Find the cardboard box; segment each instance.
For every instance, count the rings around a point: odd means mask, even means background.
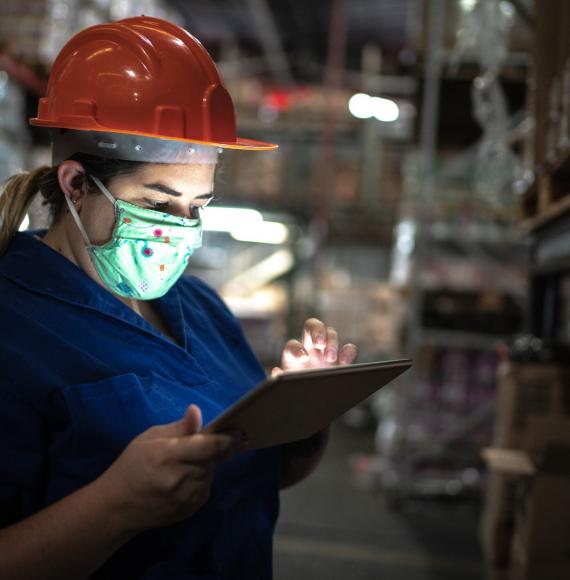
[[[570,418],[570,372],[565,366],[550,364],[504,362],[499,368],[498,399],[494,438],[493,447],[521,449],[530,420],[537,417],[556,419]]]
[[[570,566],[570,444],[551,442],[545,448],[539,467],[523,488],[515,510],[515,523],[511,548],[514,559],[521,565],[528,566],[533,563],[546,563]]]
[[[485,506],[481,521],[481,539],[486,563],[491,568],[500,570],[516,566],[517,574],[521,579],[535,577],[540,566],[551,566],[556,573],[570,566],[570,433],[567,429],[569,422],[564,420],[548,430],[546,425],[537,425],[544,429],[540,463],[533,462],[529,454],[519,450],[488,448],[481,453],[489,469],[489,477],[486,490]],[[548,437],[559,437],[564,441],[558,442]],[[542,576],[540,580],[550,580],[550,576]],[[534,441],[538,444],[538,436]]]
[[[514,525],[514,493],[516,480],[510,475],[491,471],[488,475],[485,492],[485,501],[484,508],[480,522],[479,534],[484,556],[485,563],[495,572],[508,567],[510,560],[511,541]]]
[[[535,465],[543,464],[545,451],[550,444],[561,444],[570,445],[570,418],[545,417],[535,416],[529,416],[526,422],[526,428],[521,439],[521,449],[527,453]]]

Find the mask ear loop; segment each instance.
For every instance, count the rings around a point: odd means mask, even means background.
[[[79,215],[74,204],[66,194],[65,199],[67,203],[69,210],[72,215],[75,222],[78,228],[88,250],[92,248],[92,245],[90,241],[86,231],[82,223]]]
[[[92,248],[93,244],[91,243],[75,206],[68,196],[65,194],[65,199],[67,203],[69,210],[73,217],[88,250]],[[89,176],[109,201],[114,205],[115,205],[116,200],[109,191],[98,178],[90,174]]]
[[[116,200],[106,187],[97,177],[93,175],[89,175],[89,176],[95,183],[100,190],[110,202],[115,206]]]

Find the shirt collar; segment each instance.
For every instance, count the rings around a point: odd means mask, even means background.
[[[59,300],[100,311],[134,325],[146,331],[164,338],[156,328],[95,281],[76,265],[36,237],[43,237],[47,230],[17,232],[13,238],[5,253],[0,259],[0,275],[31,291],[47,295]],[[174,333],[182,348],[187,349],[179,292],[175,285],[166,295],[154,302]]]

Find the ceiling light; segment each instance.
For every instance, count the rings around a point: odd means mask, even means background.
[[[374,117],[378,120],[384,122],[392,122],[398,119],[400,114],[398,105],[392,100],[379,97],[375,97],[362,93],[357,93],[351,97],[348,104],[349,110],[353,116],[363,119]]]
[[[396,121],[399,117],[399,109],[397,104],[393,100],[377,97],[372,97],[373,116],[380,121],[387,122],[391,122]]]
[[[357,93],[351,97],[348,104],[349,110],[353,116],[363,119],[369,118],[373,115],[371,101],[372,100],[370,96],[366,94],[362,93]]]

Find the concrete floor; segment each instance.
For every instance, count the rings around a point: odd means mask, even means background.
[[[333,425],[331,440],[323,461],[310,477],[281,494],[281,513],[275,537],[274,564],[275,580],[349,579],[354,580],[467,580],[484,578],[477,536],[478,511],[474,506],[436,504],[432,502],[406,502],[400,511],[388,510],[381,494],[366,490],[356,485],[349,466],[350,453],[372,452],[373,448],[373,433],[356,431],[338,422]]]

